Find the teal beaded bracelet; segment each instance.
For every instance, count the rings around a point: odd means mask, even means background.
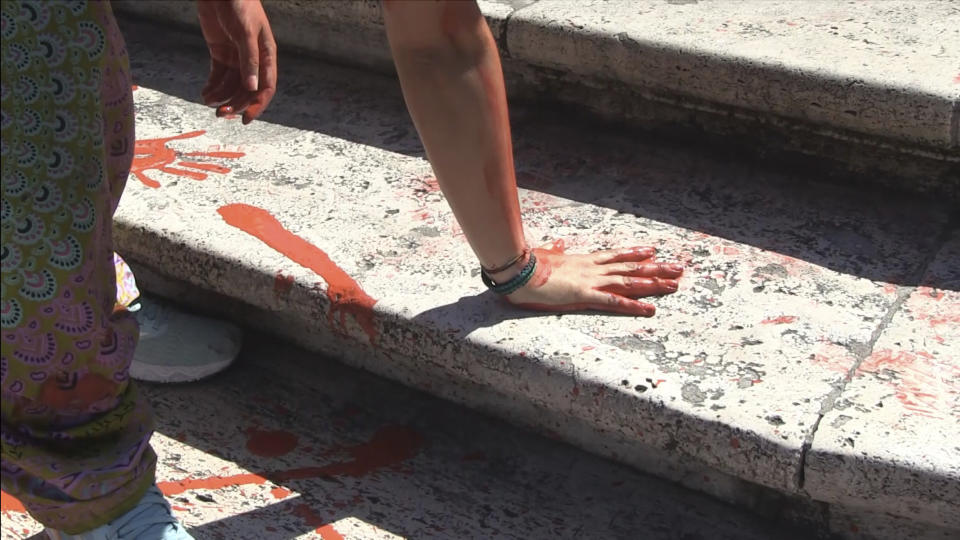
[[[502,295],[508,295],[514,292],[528,283],[532,277],[536,268],[537,260],[534,254],[531,252],[527,263],[519,273],[508,281],[501,284],[495,283],[489,276],[485,270],[481,269],[481,278],[484,284],[495,293]]]

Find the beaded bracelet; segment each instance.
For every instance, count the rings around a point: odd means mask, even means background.
[[[518,274],[506,282],[499,284],[495,283],[489,276],[485,270],[481,269],[481,278],[484,284],[495,293],[502,295],[508,295],[514,292],[528,283],[532,277],[536,268],[537,259],[534,254],[530,252],[528,262]]]

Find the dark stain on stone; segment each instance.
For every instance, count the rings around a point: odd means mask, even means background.
[[[785,422],[780,415],[769,415],[764,419],[769,423],[776,426],[780,426],[785,424]]]
[[[760,275],[779,278],[785,278],[789,275],[784,266],[774,263],[756,268],[753,275]]]
[[[694,383],[685,383],[681,390],[681,396],[683,400],[689,402],[689,403],[700,404],[706,399],[706,394]]]

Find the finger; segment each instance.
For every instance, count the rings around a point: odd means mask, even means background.
[[[210,105],[222,104],[232,98],[240,88],[240,76],[238,71],[228,67],[225,72],[218,85],[213,87],[203,95],[205,102]]]
[[[597,264],[604,264],[626,262],[641,262],[651,258],[656,254],[655,248],[649,247],[633,247],[622,249],[601,251],[594,254],[594,262]]]
[[[594,291],[590,296],[589,308],[594,310],[627,315],[647,317],[651,317],[655,314],[656,309],[653,305],[612,293],[599,291]]]
[[[243,123],[248,124],[261,115],[264,109],[268,106],[276,92],[277,78],[277,52],[276,45],[269,30],[265,30],[262,37],[261,50],[260,77],[259,81],[260,87],[253,101],[248,107],[243,116]]]
[[[563,239],[556,239],[558,240],[551,241],[541,245],[537,249],[553,253],[561,254],[564,253],[566,249],[565,242]]]
[[[245,112],[248,107],[252,104],[256,97],[256,93],[248,91],[242,88],[237,88],[236,93],[228,99],[228,101],[220,108],[228,108],[232,114],[239,114]]]
[[[214,105],[219,103],[208,99],[208,95],[216,88],[219,88],[222,84],[228,72],[227,66],[220,62],[211,59],[211,63],[210,72],[206,83],[201,91],[205,104],[210,105]]]
[[[622,263],[614,263],[603,265],[603,269],[606,275],[616,275],[640,277],[651,277],[674,278],[680,277],[683,273],[683,269],[682,265],[671,263],[665,263],[647,262],[643,263],[631,262],[626,262]]]
[[[633,298],[648,296],[655,296],[671,294],[677,291],[679,285],[677,281],[673,279],[652,278],[623,276],[609,276],[598,287],[599,290]]]

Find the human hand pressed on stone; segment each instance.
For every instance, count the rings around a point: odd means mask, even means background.
[[[655,312],[655,307],[636,298],[671,294],[677,291],[679,278],[684,271],[681,265],[654,261],[655,248],[639,247],[615,250],[608,250],[582,255],[566,254],[563,241],[559,240],[532,250],[538,259],[536,269],[528,284],[506,297],[509,302],[519,307],[532,310],[565,312],[576,311],[601,311],[629,315],[651,317]]]
[[[247,124],[260,115],[270,102],[276,90],[277,72],[277,47],[268,20],[259,0],[198,0],[197,6],[199,22],[211,56],[211,64],[209,78],[202,91],[203,100],[209,105],[218,105],[217,116],[224,116],[235,113],[243,113],[242,122]]]

